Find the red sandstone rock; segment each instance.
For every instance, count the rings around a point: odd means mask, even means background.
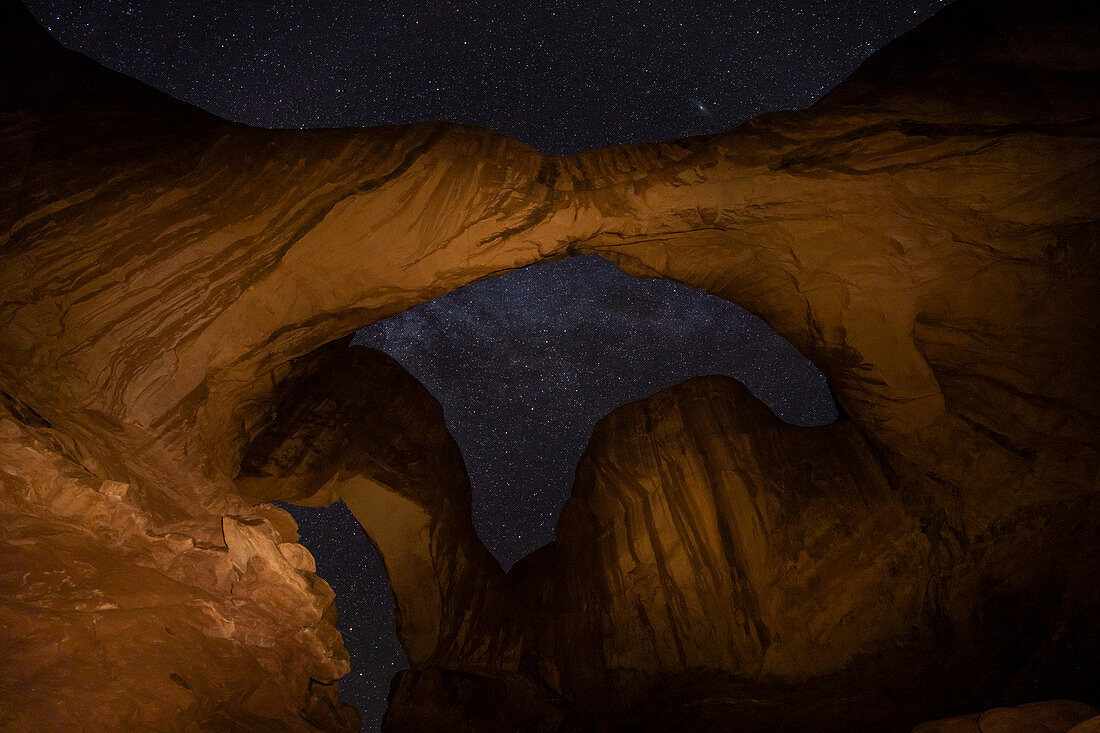
[[[515,670],[518,638],[509,628],[519,609],[504,588],[504,572],[476,536],[471,519],[470,486],[459,448],[447,430],[440,404],[393,359],[383,353],[340,340],[294,362],[293,377],[283,380],[267,417],[248,446],[236,483],[244,495],[256,499],[290,499],[307,505],[345,500],[383,556],[397,601],[397,632],[413,666],[438,662],[462,671]]]
[[[134,503],[132,485],[99,479],[73,460],[52,429],[4,406],[0,412],[0,511],[5,519],[0,532],[0,625],[5,646],[0,681],[5,703],[0,708],[0,728],[7,730],[45,730],[223,729],[227,720],[240,728],[275,730],[351,729],[357,726],[356,714],[310,680],[331,682],[348,671],[348,658],[333,625],[333,594],[325,582],[308,570],[295,568],[278,554],[279,531],[262,514],[242,505],[237,516],[195,515],[188,521],[156,526],[148,513]],[[303,707],[313,708],[305,717],[298,715]]]
[[[1097,9],[1090,4],[960,1],[877,55],[812,110],[764,116],[724,135],[551,158],[493,133],[444,123],[369,130],[265,131],[222,122],[61,49],[12,1],[0,4],[0,195],[0,343],[3,630],[3,727],[66,731],[89,719],[113,729],[147,725],[345,730],[356,725],[328,685],[347,668],[330,600],[286,514],[257,500],[347,501],[385,554],[413,667],[396,682],[387,726],[397,731],[456,722],[493,730],[540,718],[575,727],[717,730],[734,720],[759,730],[893,728],[964,710],[1058,695],[1095,695],[1100,529],[1098,523],[1097,226]],[[371,356],[337,370],[337,341],[367,323],[476,280],[531,263],[596,250],[634,274],[675,278],[737,302],[760,315],[823,368],[849,420],[810,432],[782,425],[724,380],[693,381],[609,415],[593,438],[556,541],[503,575],[470,530],[466,478],[433,404],[406,374]],[[340,437],[348,420],[370,414],[383,421],[360,451]],[[344,399],[355,369],[381,378],[375,404]],[[288,460],[285,447],[317,448],[312,458]]]
[[[1085,725],[1096,716],[1096,709],[1079,702],[1059,700],[1026,704],[1013,708],[998,708],[981,713],[924,723],[913,729],[913,733],[1063,733],[1067,731],[1078,731],[1079,725]]]

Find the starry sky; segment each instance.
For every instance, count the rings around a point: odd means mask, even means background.
[[[548,153],[561,154],[628,141],[651,141],[722,131],[765,111],[806,107],[850,73],[869,54],[948,3],[944,0],[694,0],[690,2],[530,0],[277,0],[25,0],[36,17],[64,44],[186,101],[233,120],[269,127],[363,126],[440,119],[476,124],[514,136]]]
[[[551,154],[724,131],[762,112],[807,107],[838,83],[877,49],[948,4],[948,0],[695,0],[691,2],[471,0],[341,0],[319,3],[302,0],[25,0],[32,13],[60,42],[109,66],[227,119],[265,127],[369,126],[442,119],[494,128]],[[822,375],[760,321],[734,305],[668,282],[632,279],[598,257],[589,256],[517,272],[469,287],[362,330],[356,341],[390,352],[440,400],[472,477],[475,528],[504,567],[552,538],[553,523],[569,491],[573,469],[596,420],[614,407],[695,375],[724,372],[741,380],[783,419],[802,424],[829,422],[836,412]],[[333,587],[354,672],[341,683],[342,696],[363,710],[365,731],[378,728],[391,675],[406,664],[393,630],[392,599],[379,558],[347,509],[341,503],[323,510],[290,507],[322,575]]]
[[[442,403],[448,428],[462,449],[473,491],[474,523],[479,535],[505,568],[553,539],[553,528],[571,486],[574,470],[596,422],[614,408],[701,374],[723,373],[736,377],[785,421],[801,424],[824,424],[837,418],[836,408],[823,374],[766,324],[737,305],[686,286],[659,279],[634,279],[597,255],[584,255],[552,264],[531,267],[460,289],[360,331],[352,343],[377,348],[393,356]]]

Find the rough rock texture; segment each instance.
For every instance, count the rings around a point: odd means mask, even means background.
[[[555,682],[588,725],[611,729],[625,724],[647,730],[725,730],[734,722],[750,730],[899,730],[939,710],[955,710],[970,700],[1020,700],[1057,691],[1094,698],[1100,670],[1094,655],[1100,638],[1092,620],[1100,610],[1100,592],[1092,580],[1100,571],[1094,498],[1042,507],[971,537],[960,531],[914,478],[897,474],[874,444],[848,419],[814,429],[784,424],[731,378],[697,378],[616,410],[597,425],[557,529],[557,541],[517,564],[510,573],[513,589],[542,616]]]
[[[460,450],[444,424],[442,408],[431,395],[392,358],[371,348],[350,347],[344,338],[306,356],[290,367],[294,376],[281,383],[271,417],[250,444],[236,482],[244,495],[258,500],[282,498],[305,504],[326,504],[342,498],[360,520],[384,558],[397,601],[399,635],[412,665],[421,666],[437,658],[460,660],[462,670],[504,669],[515,654],[508,626],[509,609],[486,598],[506,597],[497,590],[506,581],[503,570],[476,536],[471,520],[470,487]]]
[[[347,730],[358,726],[356,711],[338,703],[333,681],[348,671],[348,659],[336,629],[332,590],[314,572],[313,561],[284,512],[266,506],[240,508],[238,515],[195,515],[184,521],[157,525],[135,501],[133,485],[92,475],[69,456],[62,439],[35,415],[0,404],[0,510],[4,519],[0,535],[0,627],[3,633],[4,660],[0,667],[0,728],[7,730],[158,730]]]
[[[929,577],[935,570],[931,543],[941,539],[922,529],[867,440],[849,420],[816,429],[784,424],[737,382],[727,377],[698,378],[616,411],[598,425],[578,469],[574,491],[556,529],[557,601],[575,608],[582,627],[564,632],[559,657],[567,659],[578,637],[600,660],[573,673],[605,667],[633,669],[650,673],[718,669],[746,675],[815,675],[842,667],[854,652],[903,636],[919,617]]]
[[[1094,3],[961,0],[878,54],[810,111],[768,115],[722,135],[552,158],[490,132],[442,123],[366,130],[267,131],[222,122],[60,48],[11,0],[0,11],[0,390],[3,394],[4,555],[3,704],[10,728],[71,730],[73,710],[92,710],[106,729],[153,725],[340,730],[354,725],[327,685],[345,669],[326,586],[315,578],[286,514],[256,500],[346,501],[385,554],[413,667],[394,680],[390,729],[640,728],[895,729],[968,710],[1070,696],[1098,704],[1098,554],[1098,278],[1100,11]],[[782,426],[725,379],[693,381],[612,414],[595,433],[556,541],[503,575],[470,530],[467,480],[430,397],[393,363],[338,343],[357,327],[460,286],[523,265],[595,250],[636,274],[677,278],[754,310],[824,370],[847,419],[814,431]],[[373,384],[370,401],[347,395],[356,379]]]
[[[978,713],[925,723],[914,728],[912,733],[994,733],[1002,731],[1006,733],[1066,733],[1084,733],[1100,725],[1100,716],[1095,708],[1075,701],[1058,700],[1033,703],[1011,708],[999,708]]]

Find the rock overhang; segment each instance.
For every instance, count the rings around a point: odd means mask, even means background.
[[[33,61],[65,83],[13,84],[1,99],[12,124],[0,142],[5,158],[18,162],[1,213],[7,234],[0,260],[0,388],[47,421],[68,455],[93,476],[132,483],[136,502],[162,525],[194,512],[244,512],[231,480],[252,437],[266,424],[277,383],[296,373],[290,365],[371,320],[500,271],[576,252],[599,252],[634,274],[669,277],[737,302],[758,314],[819,365],[930,546],[942,584],[971,560],[971,545],[1008,550],[1042,535],[1020,518],[1046,515],[1079,543],[1064,549],[1076,568],[1094,528],[1063,516],[1095,503],[1098,394],[1094,374],[1097,210],[1095,80],[1095,12],[1074,4],[959,2],[882,52],[811,111],[768,116],[729,133],[690,141],[614,148],[556,160],[487,131],[441,124],[361,131],[264,131],[221,122],[62,50],[35,28],[5,37],[29,53],[3,59],[22,79]],[[462,669],[460,652],[487,634],[495,640],[473,665],[511,675],[527,648],[548,665],[547,680],[569,679],[548,639],[491,631],[502,616],[520,618],[528,601],[511,599],[461,633],[419,612],[410,634],[420,663]],[[451,558],[433,572],[464,578],[438,607],[508,594],[507,587],[463,529],[433,538],[429,555]],[[979,594],[964,580],[952,593],[926,591],[925,609],[963,624]]]

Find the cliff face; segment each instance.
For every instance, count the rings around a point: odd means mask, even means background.
[[[614,412],[598,425],[577,473],[577,484],[557,528],[561,587],[554,589],[575,605],[586,625],[570,634],[588,636],[606,667],[682,672],[698,668],[723,669],[750,676],[760,674],[814,675],[841,667],[856,649],[866,649],[905,632],[919,610],[928,575],[929,541],[888,480],[888,471],[863,435],[847,420],[817,429],[783,424],[733,379],[714,377],[694,380]]]
[[[340,704],[331,682],[349,671],[348,659],[336,629],[332,589],[319,577],[287,514],[270,506],[242,507],[222,516],[198,513],[177,522],[159,522],[136,501],[138,486],[97,476],[74,460],[63,439],[36,415],[0,404],[0,509],[3,515],[0,620],[6,654],[0,670],[4,697],[0,725],[6,730],[143,730],[188,729],[340,730],[358,727],[356,711]]]
[[[413,669],[395,680],[388,726],[492,729],[634,724],[698,730],[733,719],[761,727],[848,728],[868,720],[885,727],[1037,696],[1095,695],[1097,568],[1097,330],[1098,10],[1088,4],[960,1],[878,54],[810,111],[771,114],[723,135],[552,158],[490,132],[442,123],[366,130],[268,131],[222,122],[59,48],[13,0],[1,3],[0,195],[0,390],[3,394],[4,647],[15,650],[2,670],[10,726],[63,730],[80,704],[115,728],[161,719],[191,725],[341,729],[354,725],[328,685],[346,669],[325,586],[284,513],[258,501],[347,502],[384,552]],[[339,342],[356,328],[462,285],[528,264],[594,250],[636,275],[671,277],[732,300],[759,314],[822,368],[848,418],[817,430],[783,426],[727,379],[696,380],[615,412],[597,428],[554,542],[504,575],[471,531],[467,477],[432,398],[393,362]]]
[[[704,376],[614,411],[598,425],[579,467],[572,496],[562,513],[555,543],[521,562],[510,572],[513,590],[545,618],[547,657],[554,660],[558,688],[601,727],[632,725],[654,730],[724,730],[734,721],[750,730],[899,730],[944,710],[973,708],[984,702],[1072,694],[1086,696],[1100,671],[1090,654],[1100,639],[1089,619],[1100,607],[1100,595],[1089,580],[1100,568],[1096,551],[1095,498],[1041,504],[984,532],[969,534],[915,474],[899,474],[882,451],[847,418],[825,427],[805,428],[782,423],[733,379]]]

